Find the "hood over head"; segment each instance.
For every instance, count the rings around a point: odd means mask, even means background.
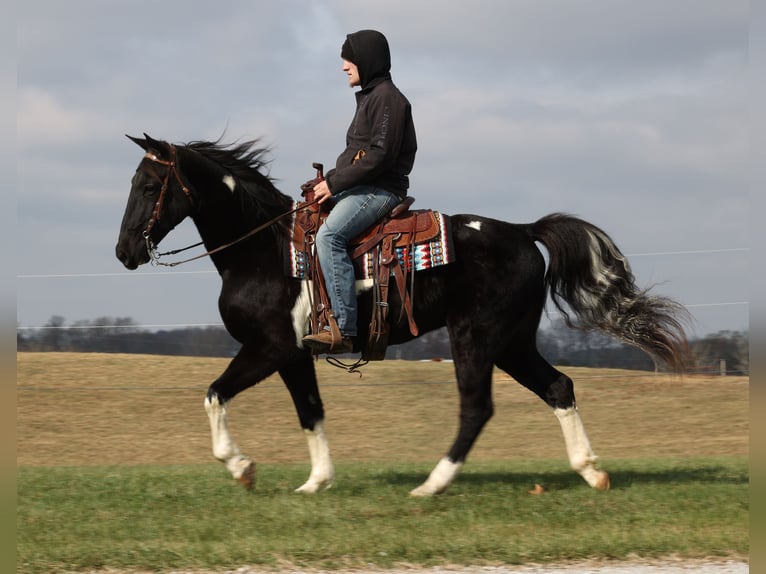
[[[355,64],[359,68],[360,80],[362,90],[377,84],[380,80],[391,79],[390,70],[391,62],[389,45],[385,36],[380,32],[373,30],[360,30],[360,31],[348,34],[341,50],[341,57]]]

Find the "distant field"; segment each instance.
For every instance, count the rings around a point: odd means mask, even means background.
[[[103,354],[19,353],[17,360],[17,464],[21,466],[173,464],[206,463],[212,460],[208,422],[202,403],[208,386],[225,368],[227,359]],[[594,448],[608,471],[610,458],[638,458],[748,455],[748,377],[679,377],[636,371],[576,368],[562,368],[574,381],[578,404]],[[362,378],[345,373],[321,361],[317,363],[331,449],[335,462],[435,462],[449,447],[457,428],[458,397],[451,363],[388,361],[367,365]],[[470,460],[566,459],[559,423],[543,402],[501,372],[496,370],[494,389],[496,412],[471,453]],[[229,408],[232,431],[242,450],[260,464],[308,461],[307,446],[287,392],[279,379],[272,377],[236,397]]]
[[[445,495],[426,500],[408,497],[449,446],[457,427],[457,395],[451,364],[390,361],[367,366],[361,379],[319,362],[317,366],[328,418],[327,430],[338,474],[332,490],[310,497],[291,492],[309,475],[307,446],[285,388],[273,378],[235,398],[230,408],[232,430],[242,450],[258,462],[255,492],[247,494],[213,458],[203,400],[208,385],[224,368],[227,360],[155,356],[80,354],[20,354],[17,367],[17,573],[230,571],[245,565],[279,569],[518,564],[667,557],[748,559],[749,547],[748,378],[742,377],[679,378],[642,372],[569,368],[588,433],[613,483],[610,492],[593,491],[569,468],[557,420],[540,400],[498,371],[495,376],[496,412],[458,479]],[[544,483],[548,492],[534,496],[528,493],[535,483]]]

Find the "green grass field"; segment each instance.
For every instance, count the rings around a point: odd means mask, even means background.
[[[406,491],[429,470],[427,465],[339,465],[344,480],[319,496],[296,495],[290,491],[303,481],[305,466],[273,465],[260,472],[257,492],[248,494],[211,465],[21,469],[18,478],[18,568],[24,572],[54,572],[112,567],[158,571],[182,568],[235,568],[244,564],[272,567],[287,563],[301,567],[384,567],[402,563],[424,565],[545,562],[597,558],[661,557],[669,554],[692,557],[748,555],[748,479],[746,459],[704,459],[613,462],[611,470],[619,486],[606,493],[592,491],[563,465],[549,462],[473,464],[447,494],[427,500],[409,498]],[[539,496],[527,491],[539,481],[549,489]]]
[[[448,445],[456,429],[457,397],[450,365],[394,362],[372,365],[361,381],[318,364],[328,416],[328,433],[336,466],[336,485],[322,494],[309,496],[292,493],[309,475],[306,445],[283,387],[271,380],[237,398],[231,410],[233,432],[245,452],[253,455],[258,465],[255,492],[245,492],[212,457],[202,400],[207,385],[226,363],[217,359],[97,355],[19,354],[17,368],[17,572],[31,573],[106,570],[166,572],[175,569],[230,569],[242,566],[326,568],[410,565],[554,563],[588,559],[747,557],[749,550],[748,387],[747,378],[680,378],[625,371],[570,369],[589,435],[613,481],[610,492],[594,492],[568,467],[558,424],[543,404],[499,372],[495,379],[496,413],[460,476],[446,494],[430,499],[412,499],[406,494],[424,479]],[[547,487],[541,496],[528,493],[536,483]]]

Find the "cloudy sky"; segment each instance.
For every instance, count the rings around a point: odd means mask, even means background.
[[[419,207],[432,207],[447,213],[474,213],[517,222],[533,221],[552,211],[570,211],[607,230],[629,257],[639,283],[687,304],[695,319],[694,334],[748,329],[749,202],[748,197],[748,2],[741,0],[484,0],[388,0],[384,2],[289,0],[164,0],[30,0],[17,5],[16,178],[17,216],[15,243],[18,326],[41,327],[55,314],[71,323],[103,317],[130,317],[142,325],[217,324],[218,277],[206,259],[168,271],[146,266],[132,273],[123,269],[113,253],[131,178],[142,152],[123,135],[149,135],[174,142],[224,137],[228,141],[258,138],[272,147],[271,174],[283,191],[297,198],[300,184],[311,177],[313,160],[331,165],[342,147],[355,102],[342,72],[339,52],[346,33],[366,27],[382,30],[391,42],[394,80],[411,101],[420,145],[410,187]],[[184,224],[162,242],[165,250],[198,240],[192,224]]]

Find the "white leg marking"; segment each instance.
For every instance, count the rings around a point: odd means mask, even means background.
[[[409,493],[413,496],[430,496],[444,492],[451,484],[461,468],[463,463],[451,462],[447,457],[443,457],[430,474],[427,480],[421,485]]]
[[[331,487],[334,479],[334,467],[330,455],[328,442],[324,430],[324,426],[322,421],[316,423],[313,431],[305,430],[311,462],[311,472],[307,482],[295,490],[297,492],[310,493],[314,493]]]
[[[473,229],[477,231],[481,231],[482,223],[479,221],[472,221],[468,223],[467,222],[466,227]]]
[[[230,175],[225,175],[223,178],[223,182],[230,190],[233,193],[236,187],[236,182],[234,178]]]
[[[571,467],[581,475],[591,487],[606,491],[609,487],[609,478],[607,473],[596,469],[597,457],[591,447],[578,411],[576,407],[570,407],[565,409],[554,409],[554,413],[560,422]]]
[[[250,459],[241,454],[228,429],[226,407],[215,397],[212,401],[206,397],[205,402],[205,408],[208,415],[211,429],[213,451],[214,457],[224,463],[235,479],[242,479],[244,473],[248,471],[253,463]]]

